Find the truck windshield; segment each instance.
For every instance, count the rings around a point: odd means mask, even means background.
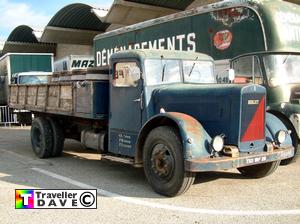
[[[213,63],[211,62],[191,61],[183,61],[183,66],[184,82],[187,83],[214,83],[216,82],[215,77],[213,71]]]
[[[178,83],[182,82],[180,71],[180,61],[178,60],[146,60],[145,64],[146,72],[146,79],[147,85],[151,86],[152,85],[167,84],[174,83]]]
[[[215,79],[213,71],[213,62],[195,61],[169,60],[156,60],[145,60],[146,78],[146,82],[148,86],[165,84],[178,83],[196,83],[200,84],[209,83],[215,83]]]
[[[19,84],[43,84],[48,82],[48,77],[47,75],[37,76],[29,75],[31,76],[20,76],[19,79]]]
[[[276,55],[272,55],[264,56],[264,64],[266,69],[266,73],[268,77],[269,83],[272,83],[273,86],[279,85],[296,83],[300,83],[300,55],[282,54],[274,54]]]

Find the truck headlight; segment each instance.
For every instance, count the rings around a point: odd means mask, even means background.
[[[280,130],[279,132],[278,130],[276,137],[278,142],[281,144],[286,140],[287,135],[286,131]]]
[[[213,139],[212,138],[211,145],[214,151],[215,150],[217,152],[223,151],[222,150],[224,146],[224,141],[223,137],[222,137],[218,135],[219,136],[215,136]]]

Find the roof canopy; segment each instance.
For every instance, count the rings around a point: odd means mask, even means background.
[[[38,43],[38,41],[36,37],[33,32],[33,29],[30,27],[25,25],[21,25],[17,27],[16,27],[10,34],[7,40],[7,41],[14,42],[35,43]]]
[[[56,44],[37,43],[30,43],[18,42],[14,42],[6,41],[3,48],[2,53],[2,54],[11,53],[51,53],[55,54],[56,52]]]
[[[124,1],[139,3],[143,4],[156,6],[173,9],[180,10],[185,10],[190,4],[194,2],[194,0],[171,0],[173,1],[167,0],[126,0]]]
[[[33,29],[30,27],[25,25],[21,25],[21,26],[16,27],[10,34],[2,49],[2,54],[11,53],[55,53],[56,49],[56,45],[54,44],[40,43],[37,38],[33,32]]]
[[[42,42],[58,43],[81,44],[92,45],[93,37],[97,34],[104,32],[110,24],[104,23],[100,21],[94,13],[92,13],[92,7],[85,4],[77,3],[66,6],[57,12],[52,18],[46,27],[41,39]]]
[[[77,4],[73,4],[66,6],[60,10],[54,15],[50,21],[47,26],[51,26],[55,27],[66,28],[74,29],[89,30],[100,31],[104,32],[108,26],[110,24],[102,23],[92,12],[92,7],[88,5],[79,3]]]
[[[114,1],[109,11],[106,16],[100,17],[100,20],[107,23],[114,24],[114,26],[119,25],[123,26],[135,24],[141,22],[148,20],[157,18],[185,10],[189,7],[194,6],[198,6],[213,3],[221,0],[159,0],[114,0]]]

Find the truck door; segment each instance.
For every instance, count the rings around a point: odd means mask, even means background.
[[[138,133],[141,128],[142,99],[143,83],[141,79],[140,80],[141,74],[139,64],[135,61],[121,61],[123,62],[118,62],[113,65],[113,74],[111,78],[110,99],[109,131],[109,152],[115,153],[121,155],[134,156],[135,152],[135,144],[137,139]]]

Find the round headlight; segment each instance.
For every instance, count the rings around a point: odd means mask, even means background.
[[[213,149],[217,152],[219,152],[223,149],[224,145],[224,139],[220,136],[215,136],[212,140],[211,145]]]
[[[280,130],[277,134],[277,140],[281,145],[286,139],[286,132],[282,130]]]

